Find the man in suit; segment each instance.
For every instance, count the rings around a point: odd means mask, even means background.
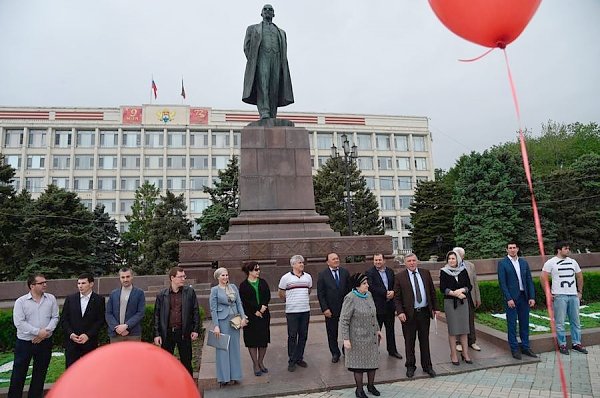
[[[368,278],[369,290],[371,292],[376,307],[377,319],[380,330],[385,324],[386,332],[386,342],[388,354],[394,358],[403,359],[396,347],[394,327],[395,320],[394,289],[394,271],[386,266],[383,254],[375,254],[373,258],[374,266],[365,272]]]
[[[418,268],[418,258],[413,252],[405,256],[405,263],[406,269],[397,273],[394,282],[396,311],[398,318],[402,323],[402,327],[405,343],[406,366],[407,370],[406,374],[408,378],[413,378],[416,368],[415,345],[417,335],[419,339],[422,369],[431,377],[435,377],[436,373],[433,369],[430,354],[429,337],[430,319],[436,316],[439,311],[432,278],[428,270]]]
[[[122,268],[119,272],[119,279],[122,287],[113,290],[110,295],[107,303],[105,316],[111,343],[130,340],[137,341],[141,341],[142,326],[145,310],[145,295],[143,291],[132,284],[133,278],[133,271],[129,268]]]
[[[192,286],[185,286],[186,273],[182,267],[172,267],[169,272],[170,284],[168,288],[162,290],[156,297],[154,312],[154,343],[172,354],[177,346],[181,362],[192,377],[193,374],[192,361],[192,342],[198,338],[200,324],[199,319],[199,307],[196,293]]]
[[[465,250],[461,247],[456,247],[452,249],[463,259],[462,263],[465,267],[468,273],[472,288],[471,293],[472,302],[469,303],[469,319],[470,331],[468,337],[468,344],[474,351],[480,351],[481,347],[476,342],[476,332],[474,320],[475,318],[475,311],[481,304],[480,290],[478,284],[476,271],[473,263],[465,260]],[[460,353],[465,348],[461,345],[459,340],[456,341],[456,348]]]
[[[529,343],[529,308],[535,306],[535,291],[529,265],[525,259],[518,257],[519,248],[516,242],[512,241],[507,244],[507,256],[498,262],[498,269],[497,267],[499,285],[505,301],[506,316],[508,329],[508,340],[512,354],[515,359],[521,359],[523,354],[533,357],[538,357],[530,348]],[[520,346],[517,340],[516,331],[517,318],[519,322],[519,333],[521,342]]]
[[[317,294],[321,309],[325,317],[325,321],[329,347],[332,357],[332,363],[338,363],[341,354],[338,344],[338,328],[339,318],[343,301],[345,296],[351,289],[349,272],[345,269],[340,267],[340,260],[338,255],[332,252],[328,254],[326,262],[329,267],[318,274],[317,289]]]
[[[65,336],[65,362],[67,368],[80,358],[98,347],[98,335],[105,322],[105,301],[103,297],[92,291],[94,284],[94,277],[88,273],[84,273],[78,277],[77,285],[79,292],[66,297],[61,316],[61,323]]]

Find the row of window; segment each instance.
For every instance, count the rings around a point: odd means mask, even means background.
[[[360,170],[374,170],[374,165],[377,164],[377,170],[394,170],[394,165],[396,170],[411,170],[411,157],[395,157],[395,165],[394,162],[394,158],[386,156],[379,156],[375,158],[371,156],[360,156],[356,158],[357,166]],[[426,157],[414,157],[413,164],[414,162],[414,169],[418,171],[424,171],[428,170],[428,163]],[[319,156],[317,160],[317,168],[321,167],[331,158],[328,156]]]
[[[187,134],[183,131],[170,131],[166,134],[162,131],[146,131],[144,135],[144,146],[150,148],[163,148],[166,138],[167,148],[187,148]],[[126,131],[121,132],[115,131],[99,131],[98,147],[111,148],[120,146],[127,147],[141,147],[142,135],[139,131],[134,132]],[[65,148],[71,147],[75,136],[76,147],[96,147],[96,131],[78,131],[74,133],[70,131],[53,131],[54,147]],[[27,137],[27,147],[42,148],[48,145],[48,130],[29,130]],[[4,147],[20,147],[24,145],[25,134],[23,130],[9,129],[5,132]],[[210,132],[211,144],[213,148],[231,148],[231,137],[229,132]],[[209,141],[209,132],[192,132],[189,136],[189,147],[207,148]],[[239,147],[239,133],[233,133],[233,147]]]
[[[105,210],[109,215],[113,216],[117,214],[124,215],[130,215],[134,200],[132,199],[119,200],[119,206],[117,206],[117,201],[109,199],[108,200],[96,199],[96,205],[104,205]],[[190,207],[189,209],[191,213],[201,213],[209,206],[209,199],[201,198],[197,199],[190,199]],[[88,210],[93,211],[93,201],[90,199],[84,199],[80,201]]]
[[[409,209],[410,206],[413,200],[413,196],[380,196],[380,208],[382,211],[389,210]]]
[[[393,216],[386,216],[382,218],[382,222],[385,230],[387,231],[391,230],[396,232],[398,229],[397,221],[397,217]],[[400,216],[400,223],[402,230],[407,230],[412,227],[411,220],[411,216]]]
[[[355,143],[359,150],[385,150],[410,151],[409,139],[409,135],[398,135],[394,134],[393,141],[391,134],[375,134],[374,140],[372,134],[357,133]],[[333,133],[317,133],[317,149],[329,150],[333,145]],[[420,135],[412,135],[412,151],[423,152],[427,151],[426,136]],[[341,134],[337,133],[338,140],[337,147],[341,148],[343,144]],[[347,138],[353,146],[352,134]],[[392,149],[392,142],[394,147]]]
[[[169,169],[185,169],[189,167],[191,169],[209,169],[209,165],[212,169],[226,169],[230,158],[229,156],[207,156],[190,156],[189,159],[184,155],[178,156],[166,156],[166,167]],[[74,169],[79,170],[94,169],[95,159],[94,155],[76,155],[74,158]],[[110,170],[117,169],[119,164],[119,157],[115,156],[98,156],[97,161],[98,169]],[[139,169],[141,165],[141,157],[136,155],[124,155],[120,157],[120,163],[121,169]],[[52,155],[52,169],[59,170],[66,170],[71,168],[71,155]],[[163,169],[165,162],[165,158],[161,155],[154,156],[144,156],[144,167],[147,169]],[[26,169],[46,169],[45,155],[28,155],[26,165]],[[5,162],[18,171],[21,167],[21,155],[5,155]]]

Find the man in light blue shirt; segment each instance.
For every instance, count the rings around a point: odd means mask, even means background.
[[[30,362],[33,357],[33,369],[28,397],[42,397],[45,379],[52,353],[52,334],[58,324],[59,316],[59,310],[55,296],[45,292],[48,284],[43,274],[35,274],[28,277],[27,282],[30,291],[16,300],[13,311],[14,324],[17,330],[17,337],[14,352],[14,362],[8,394],[8,398],[22,397],[26,377]]]

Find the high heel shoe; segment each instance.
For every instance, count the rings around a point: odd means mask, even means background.
[[[260,369],[262,373],[268,373],[268,368],[264,367],[265,366],[260,366]]]
[[[356,388],[355,392],[355,396],[358,398],[368,398],[367,396],[362,388]]]
[[[369,392],[375,396],[379,396],[381,395],[379,391],[377,390],[373,384],[367,384],[367,389]]]
[[[460,361],[453,361],[451,358],[451,363],[456,366],[459,366],[460,365]]]
[[[473,361],[470,359],[466,359],[464,355],[461,354],[461,356],[464,362],[468,364],[473,364]]]

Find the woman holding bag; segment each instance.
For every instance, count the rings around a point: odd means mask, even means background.
[[[238,326],[243,327],[247,325],[247,319],[241,301],[239,291],[235,285],[229,283],[229,277],[227,269],[222,267],[217,269],[214,273],[214,277],[218,282],[217,286],[212,287],[209,298],[209,302],[212,320],[215,325],[213,331],[218,338],[222,333],[230,336],[229,346],[228,350],[216,349],[216,362],[217,380],[222,387],[230,383],[235,384],[242,379],[241,359],[240,350],[240,331]]]

